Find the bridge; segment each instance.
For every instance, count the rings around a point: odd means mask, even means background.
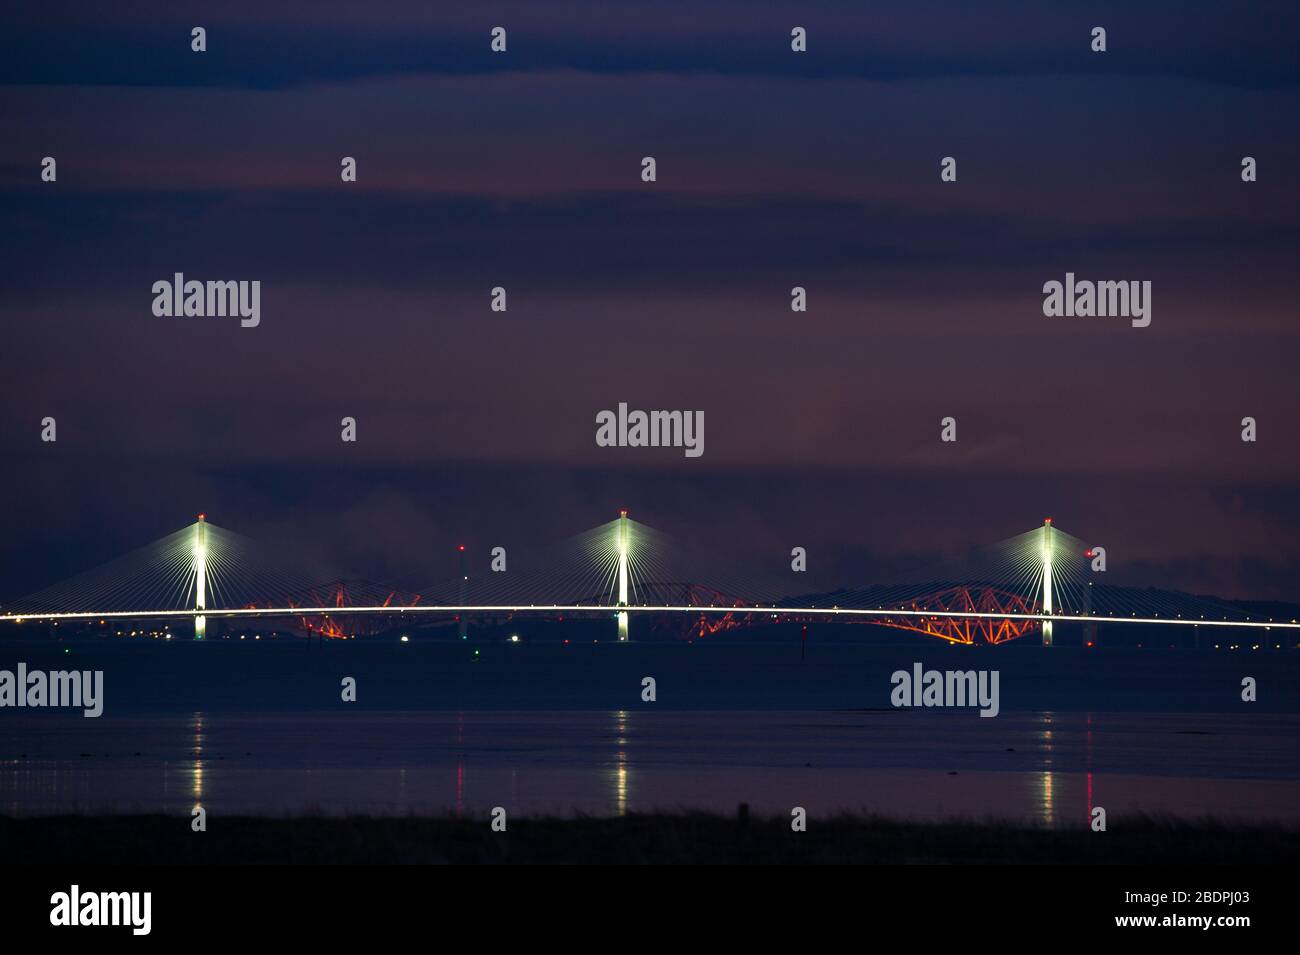
[[[1045,520],[1042,525],[968,555],[965,568],[918,583],[882,585],[811,595],[792,595],[799,573],[737,573],[735,559],[704,555],[635,520],[624,509],[617,518],[544,550],[529,568],[507,570],[505,553],[493,556],[493,570],[470,578],[462,545],[457,577],[411,591],[367,581],[313,578],[308,571],[199,515],[193,524],[117,559],[0,608],[0,624],[127,621],[176,621],[192,627],[194,639],[206,639],[211,620],[291,621],[290,628],[325,637],[353,637],[359,620],[391,625],[400,620],[441,618],[459,621],[463,637],[468,619],[612,617],[615,640],[629,641],[633,619],[654,615],[679,617],[700,637],[764,623],[827,620],[892,627],[956,644],[1004,644],[1036,634],[1044,646],[1053,644],[1057,623],[1083,623],[1085,636],[1100,622],[1157,627],[1300,631],[1297,620],[1266,618],[1230,601],[1175,592],[1099,584],[1098,563],[1105,555]]]

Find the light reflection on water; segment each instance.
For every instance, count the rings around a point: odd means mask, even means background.
[[[1105,807],[1109,819],[1135,812],[1300,823],[1300,717],[1160,714],[1006,713],[992,720],[946,711],[704,712],[644,709],[606,712],[383,712],[107,717],[92,722],[47,715],[0,720],[0,812],[12,815],[115,811],[187,813],[197,805],[217,813],[408,812],[484,815],[499,804],[513,813],[620,815],[651,810],[692,808],[731,812],[742,801],[759,813],[866,811],[903,818],[1009,818],[1057,826],[1086,825],[1096,804]]]
[[[1052,752],[1053,735],[1052,730],[1053,715],[1049,712],[1042,714],[1042,728],[1041,733],[1043,757],[1045,768],[1041,774],[1041,788],[1039,812],[1039,822],[1050,825],[1056,823],[1056,809],[1053,797]]]
[[[628,773],[628,739],[626,735],[629,716],[628,711],[621,710],[614,713],[616,739],[615,764],[613,771],[614,791],[614,814],[620,816],[626,815],[629,786]]]
[[[204,766],[203,759],[204,730],[203,715],[200,711],[193,715],[191,722],[191,729],[193,740],[193,759],[190,771],[191,779],[191,792],[193,803],[193,809],[202,807]]]

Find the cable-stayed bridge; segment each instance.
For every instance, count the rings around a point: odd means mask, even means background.
[[[700,636],[771,622],[829,620],[886,626],[960,644],[1001,644],[1028,637],[1052,644],[1057,623],[1083,624],[1085,636],[1103,621],[1146,626],[1300,630],[1297,620],[1265,618],[1229,601],[1177,592],[1101,584],[1092,548],[1047,520],[1041,526],[976,551],[920,582],[881,585],[809,595],[797,593],[798,573],[742,572],[741,561],[704,553],[622,513],[617,518],[545,549],[522,567],[494,553],[490,572],[470,574],[462,546],[460,574],[412,590],[372,582],[329,577],[199,517],[194,523],[115,560],[0,608],[0,623],[127,620],[174,621],[192,627],[195,639],[206,638],[211,621],[265,620],[326,637],[355,636],[360,619],[383,625],[410,618],[459,620],[463,636],[468,619],[613,617],[616,640],[629,640],[634,617],[675,616]]]

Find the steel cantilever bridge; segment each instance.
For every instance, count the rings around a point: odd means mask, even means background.
[[[1300,630],[1296,620],[1263,619],[1228,601],[1176,592],[1102,585],[1092,547],[1054,526],[1052,521],[971,554],[966,569],[920,583],[884,585],[798,597],[789,596],[795,574],[740,575],[733,561],[709,557],[622,513],[616,519],[549,548],[522,570],[507,566],[505,553],[493,555],[492,569],[471,578],[461,546],[461,571],[453,579],[409,592],[365,581],[315,578],[239,535],[209,523],[202,513],[193,524],[109,563],[0,608],[0,623],[175,619],[192,625],[195,639],[206,638],[210,619],[291,621],[290,628],[334,638],[355,635],[355,620],[389,621],[413,617],[471,618],[613,616],[618,641],[629,639],[632,617],[667,614],[681,619],[699,636],[774,621],[831,620],[868,623],[910,631],[958,644],[1002,644],[1035,634],[1050,646],[1055,624],[1111,622],[1155,626]]]

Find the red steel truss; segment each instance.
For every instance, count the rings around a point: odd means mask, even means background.
[[[953,643],[968,644],[1001,644],[1020,638],[1036,629],[1038,621],[1018,619],[909,616],[874,618],[871,623],[930,635]],[[986,585],[960,585],[917,598],[900,608],[910,611],[944,611],[949,612],[1033,614],[1036,609],[1019,595]]]

